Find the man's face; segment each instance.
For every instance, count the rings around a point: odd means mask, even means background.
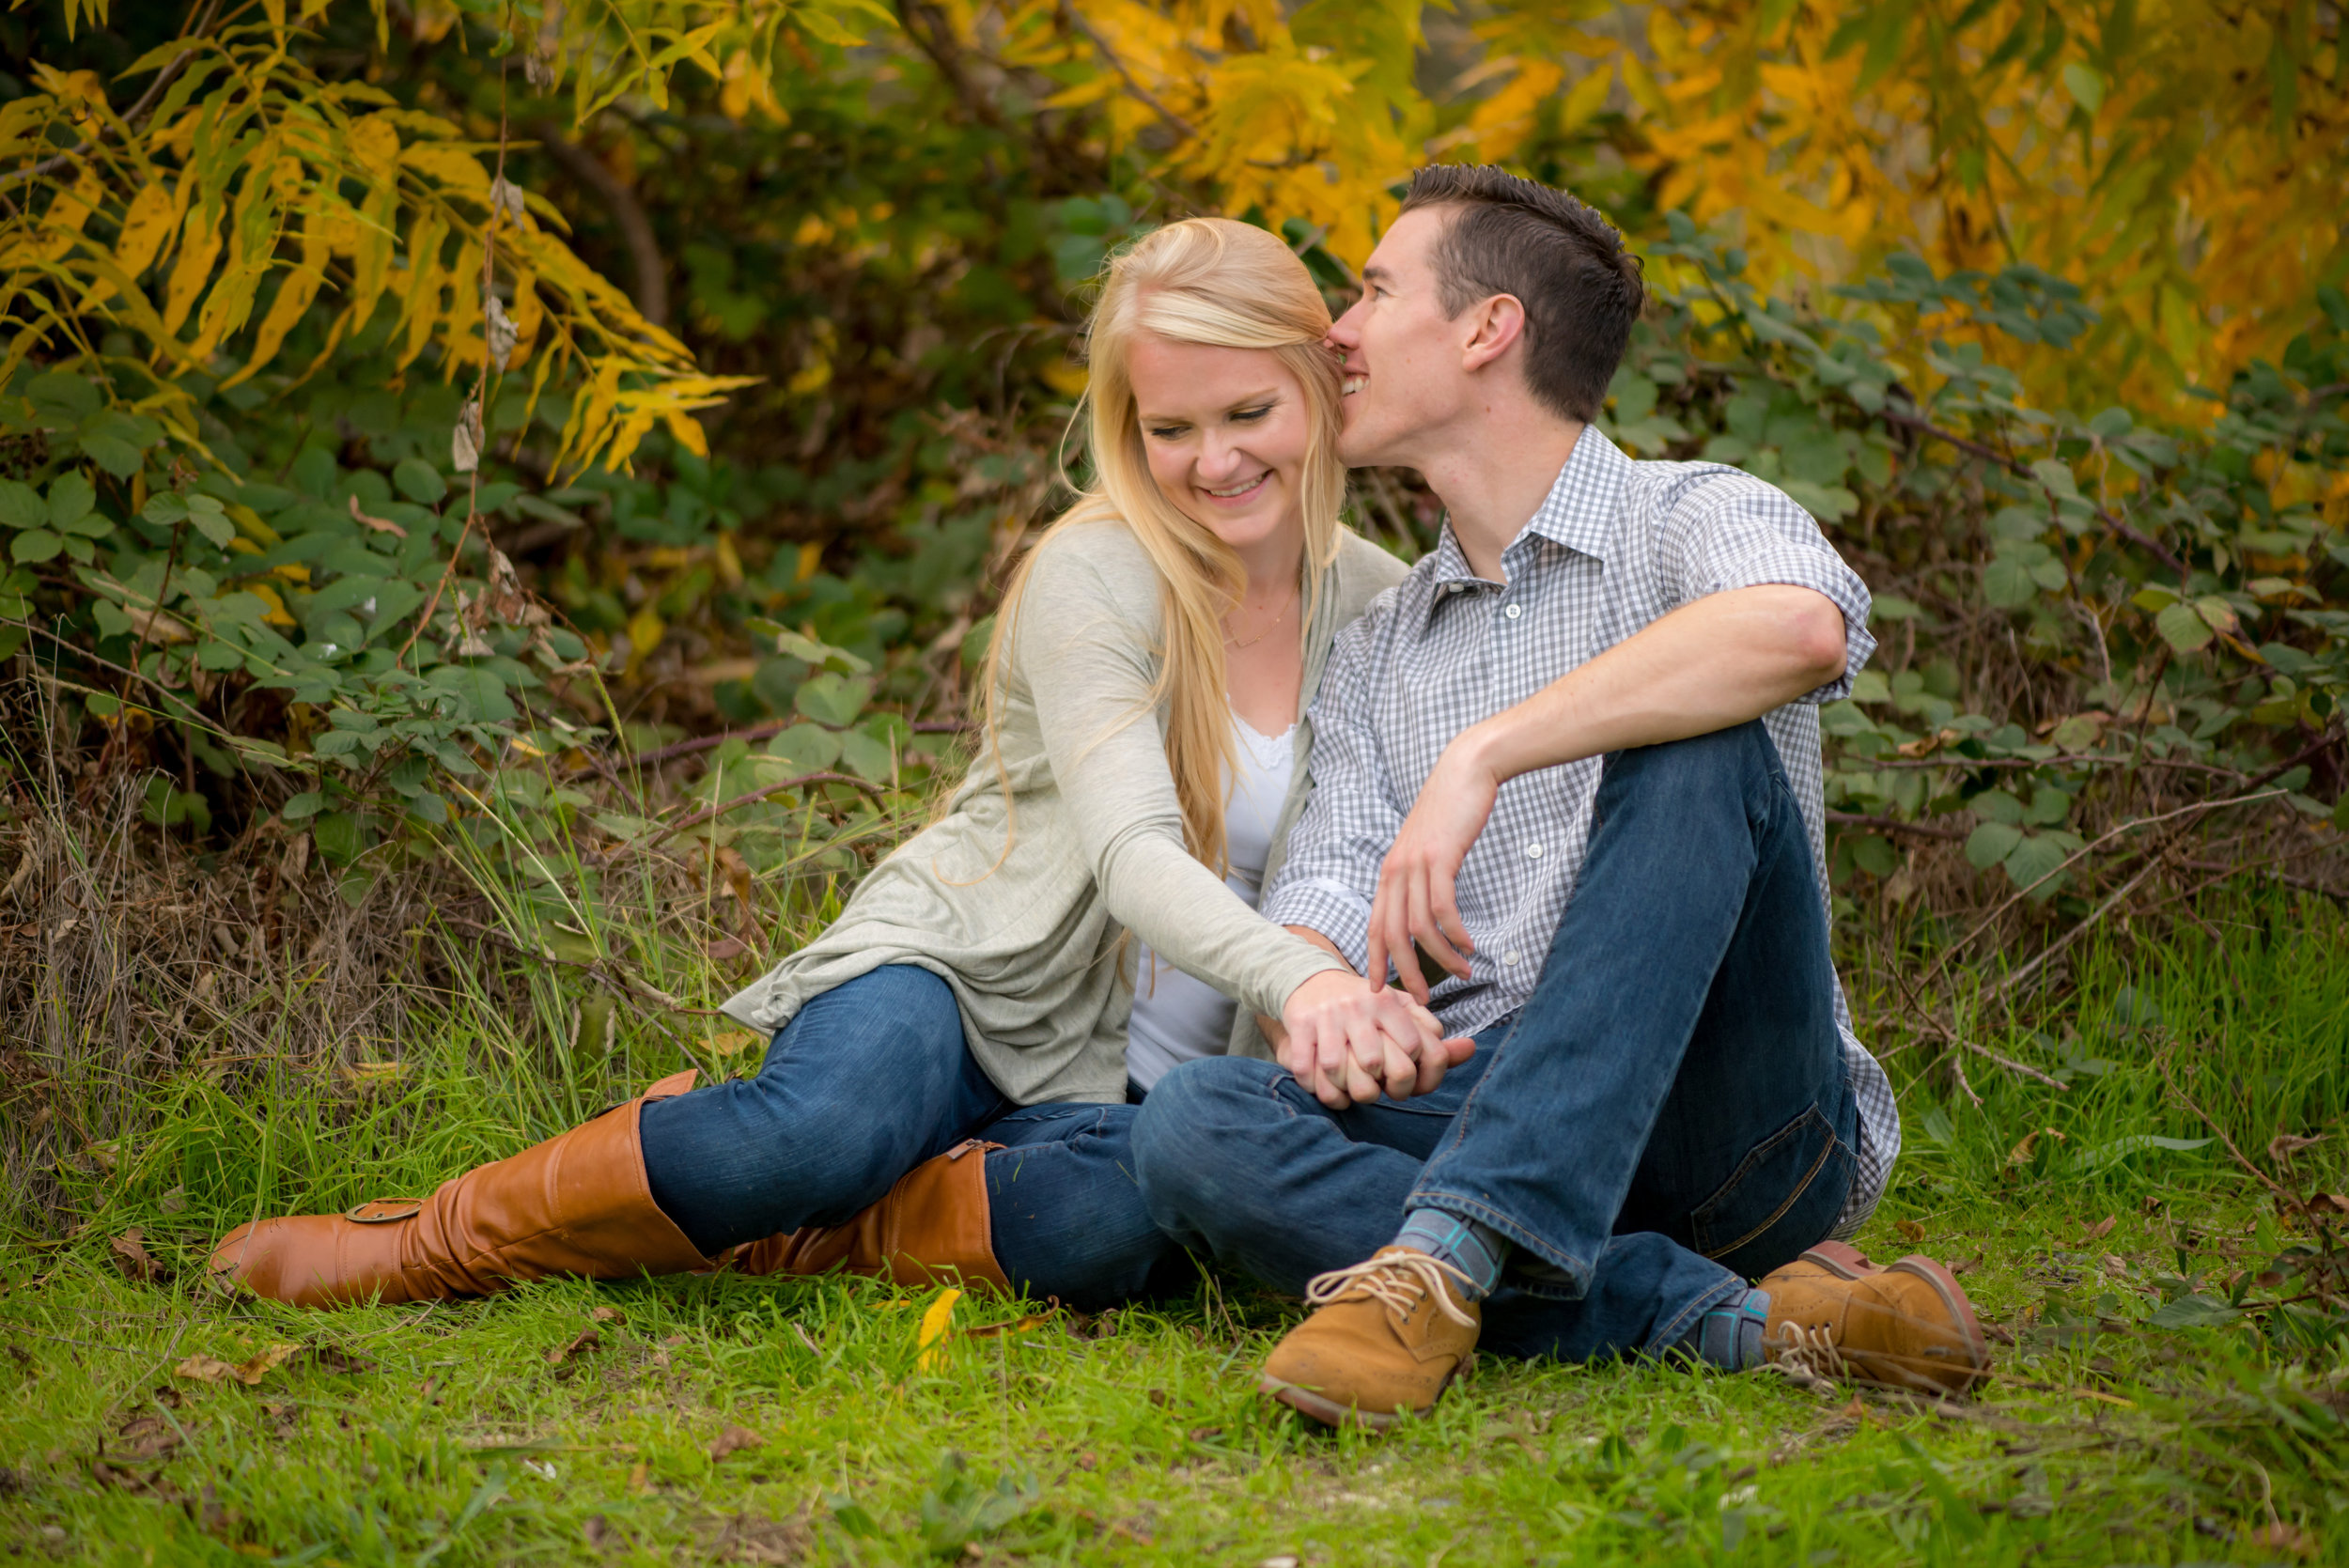
[[[1340,456],[1348,466],[1422,466],[1421,445],[1457,415],[1475,392],[1461,352],[1472,312],[1448,320],[1442,309],[1431,257],[1447,218],[1442,209],[1418,209],[1405,213],[1388,229],[1362,270],[1363,296],[1334,323],[1327,340],[1344,355],[1346,381]]]

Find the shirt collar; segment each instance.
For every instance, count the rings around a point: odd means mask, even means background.
[[[1595,427],[1585,427],[1547,496],[1503,555],[1519,549],[1529,536],[1537,536],[1603,562],[1609,551],[1613,527],[1633,461]],[[1447,516],[1435,553],[1434,581],[1439,590],[1453,583],[1479,581],[1467,561]]]

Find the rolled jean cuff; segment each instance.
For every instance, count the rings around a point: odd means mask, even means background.
[[[1413,1189],[1406,1209],[1432,1208],[1487,1226],[1548,1266],[1538,1275],[1528,1279],[1520,1267],[1510,1281],[1538,1296],[1574,1302],[1587,1297],[1594,1274],[1592,1262],[1557,1248],[1504,1213],[1464,1195],[1422,1186]]]

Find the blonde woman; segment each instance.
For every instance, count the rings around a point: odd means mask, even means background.
[[[875,867],[830,930],[726,1003],[727,1014],[774,1039],[758,1077],[693,1090],[690,1072],[552,1141],[447,1182],[429,1200],[240,1227],[215,1250],[215,1274],[268,1297],[311,1305],[485,1294],[553,1273],[615,1278],[730,1265],[752,1274],[848,1268],[910,1281],[946,1276],[1094,1308],[1140,1293],[1174,1252],[1145,1214],[1127,1151],[1134,1099],[1175,1062],[1227,1048],[1268,1054],[1254,1017],[1277,1019],[1306,1076],[1431,1088],[1461,1048],[1399,990],[1375,991],[1327,951],[1262,920],[1252,906],[1306,794],[1304,716],[1335,633],[1404,569],[1340,524],[1339,364],[1322,342],[1330,319],[1303,266],[1275,237],[1237,222],[1193,218],[1153,232],[1112,261],[1091,324],[1085,427],[1093,481],[1044,535],[1010,583],[986,668],[985,747],[942,817]]]

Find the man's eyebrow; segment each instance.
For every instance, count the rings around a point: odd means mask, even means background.
[[[1392,282],[1392,274],[1390,270],[1380,265],[1371,264],[1364,267],[1358,275],[1365,282]]]

